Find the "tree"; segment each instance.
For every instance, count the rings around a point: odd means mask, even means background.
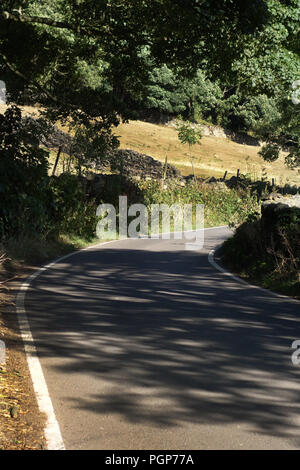
[[[178,137],[181,143],[184,144],[188,144],[189,148],[189,154],[193,172],[194,180],[196,180],[194,165],[194,158],[192,154],[192,147],[201,141],[202,137],[202,135],[201,131],[196,129],[190,122],[186,121],[179,121],[176,128],[178,132]]]
[[[53,120],[67,120],[75,125],[84,125],[93,118],[105,129],[103,139],[107,137],[107,129],[118,124],[120,117],[126,120],[131,116],[132,98],[145,92],[153,66],[160,66],[164,63],[183,77],[189,75],[206,62],[214,65],[214,72],[224,76],[229,73],[233,59],[239,57],[247,38],[269,20],[268,1],[238,0],[206,1],[158,0],[64,0],[2,0],[0,11],[0,75],[5,81],[11,99],[19,103],[29,100],[40,103],[47,112],[47,116]],[[149,50],[151,61],[146,62],[142,52],[145,48]]]
[[[300,9],[299,0],[293,0],[282,1],[278,0],[268,0],[266,4],[268,12],[268,18],[263,27],[248,35],[244,35],[239,39],[242,43],[243,52],[238,58],[234,58],[232,65],[232,72],[236,77],[233,83],[237,83],[239,88],[252,94],[265,94],[274,96],[289,88],[292,81],[297,79],[299,74],[300,61],[299,54],[300,50],[299,37]]]
[[[0,116],[0,237],[24,232],[27,227],[37,233],[43,229],[47,218],[46,207],[49,201],[48,182],[48,153],[39,147],[39,141],[43,131],[43,127],[32,121],[22,119],[20,110],[14,106],[6,110],[5,114]]]
[[[161,67],[155,68],[150,72],[149,79],[149,83],[145,90],[145,95],[140,103],[138,103],[140,108],[145,109],[156,110],[160,113],[172,115],[177,115],[185,111],[187,102],[187,97],[184,91],[181,83],[176,77],[175,73],[164,63]]]
[[[191,120],[196,120],[217,115],[217,109],[223,96],[223,94],[217,82],[214,83],[207,79],[203,70],[197,70],[193,77],[184,79],[164,63],[161,67],[153,68],[149,76],[149,83],[145,88],[145,94],[139,97],[134,104],[140,114],[144,114],[148,109],[150,113],[157,113],[172,116],[177,116],[181,115]]]
[[[270,141],[261,149],[260,155],[267,161],[276,161],[279,157],[281,148],[288,148],[289,152],[285,159],[285,161],[288,167],[295,169],[300,167],[300,104],[294,104],[289,98],[285,97],[280,102],[281,118],[275,122],[268,140]]]
[[[298,66],[299,42],[297,38],[300,10],[297,0],[157,0],[47,0],[2,0],[0,8],[0,76],[6,82],[9,99],[18,103],[39,103],[47,116],[52,122],[61,121],[66,122],[76,130],[87,126],[93,120],[98,132],[94,154],[103,158],[107,145],[116,145],[110,130],[123,119],[127,120],[133,116],[133,103],[140,98],[147,97],[151,83],[151,74],[155,68],[159,69],[164,64],[182,82],[203,67],[214,82],[218,78],[226,94],[231,87],[258,92],[274,93],[295,75]],[[177,95],[176,90],[162,98],[166,107],[181,109],[186,98],[192,111],[197,91],[185,85]],[[152,97],[158,91],[152,89]],[[143,53],[148,50],[148,57]]]

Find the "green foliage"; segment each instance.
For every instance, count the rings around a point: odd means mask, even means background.
[[[141,113],[145,108],[163,114],[178,116],[181,114],[186,117],[192,120],[199,120],[216,115],[216,108],[222,98],[223,94],[218,84],[207,79],[203,71],[197,70],[195,76],[188,79],[184,79],[165,64],[160,67],[153,68],[149,75],[149,83],[146,88],[144,94],[137,99],[133,96],[134,105]],[[150,60],[147,54],[145,54],[145,60]]]
[[[249,217],[246,222],[239,226],[232,238],[225,242],[223,249],[223,259],[231,268],[254,281],[259,283],[268,288],[274,288],[284,292],[293,294],[300,293],[300,248],[299,244],[300,226],[300,212],[298,208],[290,208],[273,214],[272,218],[257,214],[253,217]]]
[[[72,0],[46,0],[42,2],[34,0],[25,3],[21,0],[3,0],[0,9],[1,19],[0,51],[2,52],[2,67],[7,75],[10,90],[14,93],[21,84],[13,74],[13,70],[17,70],[36,87],[37,82],[44,90],[44,97],[41,89],[36,91],[44,101],[51,96],[63,103],[57,103],[57,107],[63,106],[71,112],[74,105],[83,110],[94,113],[105,110],[105,102],[101,100],[106,95],[108,101],[106,109],[119,112],[124,104],[125,93],[142,90],[144,80],[148,78],[149,69],[141,57],[142,48],[148,48],[155,62],[190,70],[195,68],[192,59],[198,59],[204,54],[197,46],[201,39],[205,40],[215,29],[217,16],[222,24],[227,17],[232,16],[232,8],[224,1],[224,9],[219,11],[208,3],[202,6],[167,0],[100,2],[96,0],[85,0],[77,3]],[[227,28],[228,34],[225,42],[234,39],[245,23],[249,23],[249,18],[235,16]],[[252,18],[252,28],[257,27]],[[101,72],[98,76],[96,70]]]
[[[300,148],[296,148],[285,157],[286,165],[291,168],[294,169],[300,167]]]
[[[193,76],[199,68],[208,70],[213,81],[221,79],[222,87],[238,86],[240,71],[246,70],[244,63],[239,64],[239,59],[254,45],[254,39],[260,42],[263,32],[270,42],[276,37],[278,46],[292,51],[290,36],[297,21],[285,12],[284,2],[273,2],[266,0],[182,2],[178,0],[112,1],[85,0],[79,1],[63,0],[2,0],[0,10],[0,76],[6,82],[10,98],[20,103],[28,101],[40,103],[53,121],[70,117],[75,125],[86,125],[86,121],[97,119],[100,124],[112,126],[119,118],[127,119],[132,116],[132,102],[143,95],[146,107],[152,107],[176,113],[187,107],[188,117],[205,113],[215,107],[213,98],[220,92],[212,84],[204,81],[201,72],[197,72],[194,81],[190,83],[184,79]],[[257,48],[258,56],[265,58],[267,51]],[[174,83],[174,75],[184,84],[180,88]],[[293,13],[296,18],[297,9],[293,1]],[[279,20],[281,26],[276,34],[276,24]],[[287,35],[283,37],[283,28],[287,28]]]
[[[273,131],[274,127],[281,117],[276,100],[265,95],[249,96],[245,99],[241,98],[241,102],[236,107],[234,114],[240,121],[239,126],[239,130],[246,131],[251,131],[256,136],[260,138],[268,137]]]
[[[276,161],[279,157],[280,151],[280,147],[278,144],[270,143],[268,144],[266,144],[259,153],[260,156],[266,161],[271,162]]]
[[[219,81],[210,81],[202,70],[197,70],[195,76],[184,80],[165,65],[159,68],[154,68],[150,75],[150,83],[147,87],[145,93],[137,99],[133,98],[134,106],[138,111],[138,116],[147,116],[152,111],[155,118],[157,111],[159,115],[180,116],[200,123],[204,120],[217,124],[236,132],[250,132],[255,137],[262,139],[267,139],[279,136],[282,131],[280,127],[283,121],[280,97],[276,96],[272,97],[262,94],[250,94],[237,90],[237,84],[229,89],[220,86]],[[151,60],[146,53],[147,60]],[[144,110],[149,110],[148,114]]]
[[[269,162],[278,158],[280,145],[289,145],[290,151],[286,161],[293,168],[299,167],[299,107],[290,101],[291,82],[299,77],[299,29],[300,9],[298,0],[266,0],[185,2],[170,0],[101,1],[97,0],[2,0],[0,10],[0,73],[7,86],[9,99],[18,103],[39,103],[50,121],[68,123],[75,132],[73,152],[79,174],[83,165],[89,167],[106,158],[108,150],[117,146],[117,138],[112,135],[112,128],[132,117],[136,107],[177,115],[181,113],[190,120],[208,119],[238,131],[249,131],[271,142],[261,153]],[[50,181],[47,175],[48,154],[39,147],[40,136],[46,131],[43,122],[22,121],[20,111],[13,107],[0,120],[0,228],[2,235],[27,231],[46,234],[64,230],[89,236],[94,230],[93,202],[86,199],[83,186],[67,175]],[[180,198],[207,201],[210,220],[225,219],[231,221],[239,218],[239,207],[247,212],[251,205],[249,196],[217,191],[214,197],[209,190],[189,187],[176,195]],[[180,140],[190,146],[190,157],[193,165],[191,149],[201,138],[189,124],[183,123],[179,133]]]
[[[220,111],[219,108],[220,104],[224,98],[224,95],[218,80],[215,79],[209,80],[204,71],[199,69],[191,80],[185,80],[183,83],[184,90],[188,98],[186,116],[191,120],[200,121],[203,119],[211,119],[216,122],[217,122]],[[178,77],[178,81],[180,84],[180,77]]]
[[[284,96],[279,102],[280,118],[273,122],[272,129],[268,138],[270,142],[262,152],[261,156],[266,159],[265,157],[270,158],[272,162],[279,157],[279,153],[276,148],[283,147],[288,147],[289,153],[286,158],[286,165],[294,169],[300,167],[300,159],[299,155],[300,149],[300,104],[294,104],[291,99],[291,96]]]
[[[266,0],[181,2],[170,0],[133,1],[63,0],[2,0],[0,11],[0,78],[6,81],[9,98],[21,104],[38,102],[52,121],[68,120],[77,131],[78,143],[78,162],[102,158],[106,149],[116,144],[109,130],[120,122],[136,116],[136,109],[156,110],[160,113],[181,114],[186,118],[193,120],[207,119],[239,131],[251,131],[264,138],[274,138],[275,133],[289,135],[296,127],[291,120],[283,119],[284,110],[278,108],[277,101],[283,101],[293,80],[299,77],[299,27],[300,9],[298,0]],[[282,115],[281,124],[278,123],[278,111]],[[91,132],[97,133],[97,137],[91,136]],[[89,128],[93,121],[94,129]]]
[[[237,78],[240,88],[247,92],[252,94],[265,93],[269,95],[277,96],[282,92],[286,93],[292,82],[298,78],[300,61],[299,56],[299,31],[300,9],[298,0],[283,1],[275,0],[268,0],[266,3],[268,11],[268,21],[263,27],[247,38],[242,38],[244,45],[244,50],[242,55],[238,59],[233,61],[232,68],[236,73]]]
[[[185,121],[178,121],[177,124],[176,129],[178,133],[178,138],[182,144],[188,144],[189,146],[190,159],[192,167],[194,177],[195,179],[195,173],[192,152],[192,146],[196,145],[198,143],[199,145],[202,138],[202,134],[200,130],[195,128],[190,122]]]
[[[22,119],[20,109],[13,106],[8,108],[4,115],[0,115],[0,222],[1,238],[5,238],[32,235],[53,236],[63,232],[85,237],[93,237],[97,223],[95,202],[86,198],[83,186],[77,176],[64,174],[57,178],[48,178],[48,153],[39,147],[40,136],[45,130],[42,121],[36,123],[34,120]]]
[[[13,106],[8,108],[4,115],[0,115],[0,228],[2,237],[28,230],[35,232],[43,232],[47,219],[47,207],[50,197],[47,172],[48,166],[48,153],[39,148],[39,135],[37,135],[37,128],[29,121],[22,120],[20,109]]]
[[[106,125],[101,122],[86,122],[84,126],[82,125],[76,126],[73,139],[71,152],[75,160],[75,167],[80,175],[83,167],[88,168],[92,168],[99,163],[103,164],[109,157],[108,149],[113,150],[119,146],[119,142],[116,136],[112,132],[110,125]]]
[[[51,214],[51,220],[53,221],[52,234],[60,234],[65,233],[71,235],[75,235],[87,238],[92,238],[95,234],[97,222],[96,211],[96,205],[94,201],[86,198],[83,185],[77,176],[65,173],[57,177],[52,177],[50,183],[50,188],[53,196],[53,200]]]
[[[179,84],[173,71],[164,64],[159,68],[155,68],[150,73],[149,80],[149,84],[145,93],[146,97],[144,101],[140,103],[140,106],[150,109],[157,110],[161,113],[176,114],[183,112],[186,108],[187,97],[183,89]]]
[[[145,204],[149,206],[152,204],[165,204],[172,205],[176,203],[181,204],[205,204],[205,226],[212,226],[226,224],[235,224],[243,222],[249,215],[255,213],[258,209],[257,199],[248,189],[230,190],[224,185],[216,185],[192,183],[182,187],[175,183],[168,185],[166,189],[161,188],[160,182],[154,180],[146,181],[140,183],[140,187],[143,191]]]
[[[178,138],[182,144],[188,144],[190,148],[198,143],[199,144],[202,138],[202,134],[200,130],[196,129],[190,122],[179,121],[177,124],[176,129],[178,132]]]

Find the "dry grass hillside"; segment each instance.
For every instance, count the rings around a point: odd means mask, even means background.
[[[39,115],[39,111],[38,108],[30,106],[24,106],[22,107],[21,107],[23,116],[24,115],[33,115],[37,116]],[[7,105],[1,104],[0,105],[0,114],[4,113],[7,108]]]
[[[261,179],[263,173],[266,173],[269,180],[275,178],[276,184],[300,184],[300,170],[289,170],[284,164],[284,153],[279,160],[273,163],[266,163],[257,155],[261,147],[239,144],[234,142],[229,139],[211,136],[202,138],[201,145],[196,145],[193,149],[195,171],[197,175],[206,177],[211,176],[222,177],[227,170],[229,177],[235,175],[238,168],[242,174],[250,174],[253,179]],[[168,162],[173,164],[185,175],[191,174],[192,170],[189,158],[188,146],[183,145],[179,142],[176,130],[171,127],[139,121],[131,121],[127,124],[122,124],[116,128],[115,132],[120,138],[121,148],[128,148],[152,156],[163,163],[168,156]],[[30,106],[23,107],[23,114],[38,115],[38,109]],[[52,167],[55,159],[55,152],[51,152],[50,162]],[[0,114],[5,111],[6,105],[0,105]],[[62,172],[61,161],[57,173]]]
[[[298,171],[289,170],[284,164],[284,154],[276,163],[266,163],[259,157],[258,152],[261,147],[239,144],[224,138],[210,136],[202,138],[201,145],[197,145],[193,148],[194,162],[196,173],[200,176],[214,176],[218,177],[223,176],[226,169],[229,176],[236,174],[238,168],[242,174],[250,173],[253,178],[260,179],[265,169],[268,179],[275,178],[277,184],[300,184],[300,175]],[[120,138],[121,148],[129,148],[150,155],[164,163],[167,155],[169,163],[176,165],[184,175],[192,174],[191,164],[189,158],[188,146],[181,144],[178,139],[176,130],[171,127],[153,124],[140,121],[131,121],[127,124],[122,124],[117,128],[115,132]]]

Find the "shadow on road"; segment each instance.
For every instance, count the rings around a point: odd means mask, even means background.
[[[281,437],[292,437],[297,440],[300,411],[299,368],[291,364],[291,342],[300,337],[299,324],[299,304],[238,284],[217,272],[207,263],[207,254],[179,251],[149,251],[109,248],[80,253],[41,275],[34,283],[34,290],[27,295],[26,307],[34,335],[41,358],[64,358],[54,368],[64,374],[81,374],[101,379],[105,385],[97,394],[83,387],[71,403],[71,409],[84,409],[92,413],[120,415],[131,423],[139,422],[170,427],[187,422],[197,424],[250,423],[250,431]]]

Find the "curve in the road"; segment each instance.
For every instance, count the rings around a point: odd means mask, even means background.
[[[36,388],[38,400],[48,411],[47,439],[49,448],[65,448],[104,449],[292,448],[299,448],[300,442],[298,438],[300,419],[299,369],[291,364],[291,344],[300,334],[296,303],[260,289],[254,289],[218,272],[208,261],[208,255],[231,233],[223,227],[205,231],[205,248],[198,253],[185,251],[182,242],[177,240],[124,240],[89,248],[62,258],[35,273],[22,287],[17,302],[19,320],[30,364],[35,361],[37,374],[42,375],[43,389]]]

